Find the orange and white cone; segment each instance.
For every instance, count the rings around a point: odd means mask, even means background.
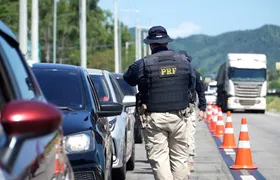
[[[218,111],[218,110],[216,105],[213,112],[212,110],[212,121],[210,125],[210,132],[215,132],[216,128],[217,119]]]
[[[229,167],[232,169],[257,169],[257,168],[253,163],[250,146],[248,131],[247,122],[246,118],[242,118],[240,135],[239,136],[238,148],[237,151],[234,165]]]
[[[60,162],[59,153],[60,155],[59,148],[59,138],[56,140],[55,149],[56,147],[55,151],[56,149],[55,160],[55,168],[54,172],[55,174],[59,174],[61,172],[60,169]]]
[[[212,111],[212,106],[209,102],[207,109],[207,114],[205,120],[206,123],[210,123]]]
[[[224,149],[234,148],[233,149],[237,148],[234,135],[234,131],[232,122],[231,113],[229,110],[227,113],[227,118],[226,123],[225,130],[223,138],[223,144],[218,148]]]
[[[216,124],[216,127],[215,132],[213,136],[214,137],[223,137],[225,128],[224,126],[223,115],[220,107],[218,107],[218,120]]]

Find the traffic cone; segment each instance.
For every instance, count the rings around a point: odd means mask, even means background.
[[[55,151],[56,150],[55,154],[56,152],[55,157],[55,168],[54,172],[55,174],[59,174],[60,172],[60,165],[59,152],[60,154],[59,149],[59,137],[56,141],[55,149],[56,147]]]
[[[208,128],[210,132],[211,132],[213,121],[215,113],[215,105],[212,105],[212,108],[210,114],[209,112],[210,116],[210,121],[208,125]]]
[[[213,114],[212,119],[212,121],[210,127],[210,132],[215,132],[216,128],[217,118],[218,110],[216,105],[213,112],[212,110],[212,116]]]
[[[233,149],[237,148],[234,135],[234,131],[231,117],[231,113],[229,110],[227,113],[227,118],[226,123],[225,130],[223,138],[223,143],[219,148],[224,149],[231,148],[235,148]]]
[[[220,106],[218,109],[218,120],[216,124],[216,127],[215,132],[213,136],[214,137],[223,137],[224,133],[224,127],[225,129],[224,125],[223,116]]]
[[[210,123],[211,116],[212,112],[212,106],[209,102],[207,109],[207,114],[205,120],[206,123]]]
[[[232,169],[256,169],[258,168],[254,165],[253,164],[251,152],[249,139],[248,130],[246,119],[247,118],[242,118],[240,135],[239,136],[238,148],[237,151],[234,165],[229,167]]]

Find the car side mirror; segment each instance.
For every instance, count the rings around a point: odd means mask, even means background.
[[[9,136],[30,134],[35,136],[39,136],[45,133],[50,133],[59,128],[62,121],[62,114],[55,106],[45,103],[33,100],[17,100],[9,103],[5,105],[1,113],[1,122],[5,131]]]
[[[124,96],[124,97],[122,102],[125,107],[137,106],[136,105],[136,97],[134,96]]]
[[[122,113],[123,105],[118,103],[108,101],[104,102],[106,101],[101,101],[100,104],[101,108],[100,106],[100,111],[97,112],[98,116],[103,117],[107,117],[120,115]]]

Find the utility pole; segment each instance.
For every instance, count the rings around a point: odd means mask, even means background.
[[[81,61],[81,65],[83,68],[87,68],[87,44],[86,27],[86,0],[80,0],[80,47]]]
[[[143,51],[144,51],[143,55],[144,57],[147,56],[147,45],[145,43],[141,43],[143,44]],[[143,32],[143,40],[147,35],[147,33],[145,32]]]
[[[138,50],[139,52],[138,43],[138,39],[139,41],[138,36],[138,26],[136,23],[135,30],[135,61],[136,61],[139,59],[138,54],[139,56]]]
[[[54,23],[53,28],[53,62],[55,65],[56,61],[56,33],[57,17],[57,0],[54,0],[54,14],[53,25]]]
[[[28,17],[27,4],[27,0],[20,0],[20,4],[19,19],[19,38],[20,48],[22,52],[25,56],[26,59],[27,57],[27,46],[28,28]]]
[[[38,36],[39,32],[39,15],[38,13],[39,9],[38,2],[40,0],[32,0],[32,20],[31,37],[31,42],[32,52],[31,50],[32,57],[31,55],[33,63],[39,62],[39,34]]]
[[[125,48],[126,60],[125,60],[127,64],[128,60],[128,54],[129,42],[126,41],[125,44]]]
[[[142,52],[142,32],[141,27],[139,27],[138,32],[138,45],[139,51],[138,49],[139,56],[138,54],[139,59],[143,57]]]
[[[119,56],[118,41],[118,25],[117,10],[117,0],[114,0],[114,52],[115,68],[115,72],[118,73],[119,73]]]
[[[119,47],[119,71],[121,74],[122,70],[122,40],[121,36],[122,38],[121,31],[121,24],[120,20],[118,20],[119,24],[118,22],[118,26],[119,34],[118,32]]]

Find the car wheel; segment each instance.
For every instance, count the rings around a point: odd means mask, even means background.
[[[113,179],[118,180],[125,180],[126,178],[126,171],[127,167],[125,166],[127,165],[126,160],[126,148],[127,140],[125,140],[125,147],[123,149],[123,157],[122,162],[123,160],[123,166],[120,168],[113,169]]]
[[[131,170],[130,171],[134,170],[135,166],[135,143],[133,143],[132,152],[131,151],[131,156],[127,163],[127,170]]]

